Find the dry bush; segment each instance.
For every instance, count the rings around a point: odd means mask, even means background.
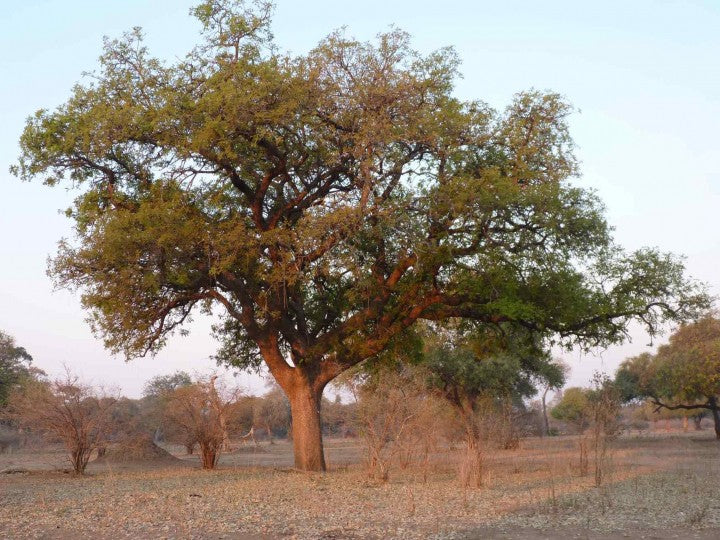
[[[459,460],[458,476],[463,487],[483,487],[487,473],[486,458],[487,453],[492,450],[519,450],[523,424],[526,413],[515,408],[510,397],[499,397],[486,394],[479,394],[462,400],[454,408],[456,412],[461,434],[459,438],[462,448]]]
[[[500,422],[494,399],[488,396],[475,396],[472,400],[464,399],[462,408],[458,408],[459,418],[462,425],[463,437],[463,447],[459,462],[458,476],[463,487],[481,487],[484,483],[484,478],[486,473],[485,460],[487,451],[491,445],[491,441],[497,437]]]
[[[406,370],[394,371],[390,370],[370,382],[352,387],[358,402],[356,413],[358,426],[366,445],[368,474],[372,477],[384,481],[389,479],[390,469],[393,464],[408,466],[419,453],[426,467],[429,463],[430,453],[436,444],[439,401],[427,392],[423,375]]]
[[[168,421],[178,432],[182,433],[185,441],[196,441],[200,449],[200,457],[203,469],[214,469],[221,453],[228,450],[228,429],[238,407],[239,390],[229,388],[217,383],[217,377],[213,376],[190,385],[175,389],[168,397],[165,408],[165,414]]]
[[[78,378],[68,373],[64,378],[48,383],[34,381],[12,393],[9,402],[9,415],[22,427],[41,434],[45,437],[62,441],[69,453],[69,459],[76,474],[83,474],[93,451],[105,448],[112,425],[112,412],[116,399],[80,382]]]
[[[591,412],[592,422],[591,434],[594,453],[594,462],[595,484],[598,487],[602,485],[609,466],[611,443],[618,435],[621,427],[620,416],[621,403],[620,394],[608,378],[597,374],[593,378],[593,388],[589,393],[589,408]]]

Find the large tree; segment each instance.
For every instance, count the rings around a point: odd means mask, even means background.
[[[716,438],[720,440],[720,319],[709,315],[693,323],[681,326],[670,337],[669,343],[660,347],[655,355],[647,353],[625,360],[616,373],[616,380],[625,400],[641,398],[649,399],[656,409],[695,411],[708,410],[713,416]]]
[[[139,30],[106,42],[99,69],[87,83],[76,86],[67,102],[53,111],[41,110],[29,119],[20,143],[23,152],[14,170],[22,179],[40,178],[49,185],[73,185],[80,193],[68,214],[76,223],[76,241],[63,241],[50,271],[59,285],[79,289],[93,327],[110,349],[134,357],[155,352],[199,310],[222,318],[215,331],[222,344],[217,358],[241,368],[257,368],[264,362],[291,402],[296,467],[315,470],[324,468],[319,409],[324,386],[346,369],[378,354],[399,334],[419,320],[470,319],[483,326],[511,322],[572,344],[596,345],[622,341],[632,318],[643,322],[653,334],[664,319],[684,320],[708,303],[702,289],[683,277],[683,265],[674,257],[646,249],[627,254],[613,244],[597,196],[570,183],[578,171],[566,122],[571,109],[557,94],[533,92],[518,94],[507,109],[499,113],[480,101],[463,102],[452,95],[459,60],[450,48],[423,55],[411,49],[407,35],[397,30],[379,36],[376,44],[362,43],[334,32],[305,56],[279,53],[269,32],[271,6],[261,2],[248,8],[237,0],[208,0],[192,10],[204,29],[204,41],[181,60],[167,64],[148,55]]]

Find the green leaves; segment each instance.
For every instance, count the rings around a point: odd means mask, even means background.
[[[478,101],[463,102],[452,94],[458,67],[458,56],[448,48],[424,55],[412,49],[408,34],[395,29],[367,44],[334,32],[306,56],[279,54],[269,32],[270,3],[208,0],[192,10],[204,26],[203,42],[180,61],[167,65],[148,54],[139,28],[106,43],[99,70],[55,111],[42,110],[27,121],[15,174],[26,180],[38,178],[50,185],[69,184],[80,191],[70,214],[76,224],[76,240],[63,242],[50,271],[58,285],[80,289],[93,326],[109,348],[131,356],[154,352],[197,311],[221,307],[216,333],[223,344],[218,358],[239,366],[258,367],[258,352],[266,359],[290,357],[325,383],[340,372],[393,346],[417,321],[461,318],[487,328],[509,323],[565,345],[597,346],[622,341],[630,321],[639,320],[654,334],[665,320],[682,321],[696,316],[710,302],[702,286],[685,278],[682,260],[650,249],[628,254],[614,244],[597,195],[568,183],[579,172],[566,120],[572,109],[557,93],[520,92],[503,112]]]
[[[696,404],[702,405],[707,401],[720,395],[720,320],[711,315],[706,315],[694,323],[683,325],[671,335],[669,343],[660,347],[654,356],[648,353],[626,360],[620,367],[616,375],[616,379],[627,399],[642,398],[651,398],[656,405],[680,408],[691,408]]]

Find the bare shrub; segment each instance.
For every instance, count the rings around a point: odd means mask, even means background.
[[[184,441],[196,441],[200,451],[201,464],[204,469],[213,469],[217,464],[220,454],[227,449],[228,426],[237,408],[239,390],[229,388],[217,383],[217,378],[213,376],[190,385],[177,388],[169,394],[165,408],[166,419],[184,436]]]
[[[465,398],[457,409],[463,429],[464,435],[462,455],[460,456],[458,474],[461,484],[465,487],[483,487],[486,473],[486,453],[494,445],[493,441],[497,441],[502,430],[500,417],[495,399],[486,395],[476,395],[471,399]]]
[[[12,393],[9,402],[9,415],[22,427],[41,434],[47,438],[53,438],[62,441],[67,449],[72,467],[76,474],[83,474],[92,453],[106,446],[112,422],[112,410],[117,400],[100,392],[91,386],[80,383],[78,377],[67,373],[65,377],[49,383],[34,381]]]
[[[594,463],[595,485],[598,487],[602,485],[609,465],[610,457],[610,447],[611,443],[620,431],[620,416],[621,398],[620,393],[607,376],[596,374],[593,378],[593,387],[588,393],[588,399],[592,420],[592,444],[594,452]]]
[[[580,476],[586,476],[589,470],[588,449],[588,440],[586,431],[591,422],[592,412],[590,408],[588,393],[586,389],[574,387],[565,390],[559,402],[551,411],[551,415],[555,418],[567,423],[573,427],[578,436],[579,464],[579,472]]]
[[[435,437],[427,430],[433,428],[430,420],[433,410],[437,411],[438,401],[427,392],[423,374],[406,369],[398,369],[385,372],[380,376],[353,387],[358,403],[356,412],[359,428],[366,445],[368,474],[372,478],[384,481],[389,479],[390,469],[393,464],[408,466],[419,452],[427,466]]]

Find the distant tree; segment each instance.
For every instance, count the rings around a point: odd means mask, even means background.
[[[156,442],[162,440],[171,440],[182,443],[185,447],[188,454],[193,454],[196,443],[192,438],[187,439],[186,434],[173,433],[174,426],[167,424],[164,414],[167,400],[177,388],[192,385],[192,380],[189,374],[184,371],[176,371],[175,373],[155,376],[148,381],[143,388],[142,413],[148,423],[152,425],[151,429],[153,438]]]
[[[537,384],[562,386],[564,379],[564,371],[559,364],[554,363],[545,349],[538,334],[507,325],[494,331],[482,330],[463,334],[455,332],[441,332],[429,340],[424,364],[430,374],[430,382],[456,410],[463,422],[467,454],[463,481],[468,484],[482,485],[482,473],[483,441],[487,436],[483,429],[481,413],[494,403],[505,416],[505,430],[503,446],[512,446],[518,435],[512,431],[512,422],[508,415],[513,403],[522,404],[522,400],[537,393]]]
[[[106,446],[112,427],[112,411],[117,399],[99,393],[89,385],[82,384],[77,377],[68,373],[64,378],[55,380],[49,383],[34,381],[12,392],[9,401],[9,415],[22,427],[49,437],[63,441],[68,452],[70,461],[76,474],[83,474],[93,451]]]
[[[716,438],[720,439],[720,320],[714,316],[708,315],[693,323],[683,325],[670,336],[669,343],[660,347],[655,355],[647,353],[628,359],[621,365],[616,374],[616,380],[625,400],[640,398],[647,398],[655,405],[656,409],[697,411],[706,409],[711,414],[714,422]]]
[[[546,436],[550,433],[549,416],[547,406],[547,396],[550,391],[556,391],[560,389],[564,383],[570,370],[569,366],[559,359],[554,359],[552,362],[562,374],[562,376],[550,377],[545,377],[541,385],[542,389],[541,399],[542,425],[542,435]]]
[[[175,373],[166,375],[159,375],[152,378],[145,384],[143,391],[143,396],[150,398],[159,398],[161,399],[166,397],[179,387],[192,385],[192,380],[189,374],[184,371],[176,371]]]
[[[9,395],[12,389],[17,385],[31,378],[35,374],[42,373],[38,370],[33,371],[31,366],[32,358],[30,354],[24,348],[17,345],[13,337],[1,331],[0,332],[0,408],[5,407]]]
[[[269,391],[254,402],[253,421],[255,426],[262,427],[266,432],[270,442],[272,443],[274,434],[281,436],[291,435],[291,408],[287,398],[280,387],[276,385],[272,385]]]
[[[591,420],[590,415],[590,405],[586,389],[575,387],[564,389],[561,399],[551,411],[552,418],[566,422],[571,425],[580,433],[584,431],[589,425]]]
[[[333,400],[324,399],[322,410],[323,433],[342,436],[355,435],[356,431],[353,425],[354,407],[354,403],[344,403],[338,393]]]
[[[23,179],[41,178],[47,185],[69,184],[80,191],[68,215],[75,221],[77,242],[63,241],[50,271],[58,285],[79,289],[94,330],[111,350],[133,357],[155,352],[199,310],[222,316],[215,333],[223,343],[217,358],[237,367],[252,369],[264,362],[291,402],[296,468],[324,470],[320,411],[324,387],[342,372],[383,352],[397,336],[421,320],[468,319],[487,326],[510,321],[566,343],[590,346],[624,341],[629,321],[638,320],[653,334],[662,322],[687,320],[709,305],[703,289],[685,278],[680,260],[647,248],[628,255],[613,242],[598,197],[569,181],[579,173],[566,121],[571,109],[558,94],[531,91],[517,95],[501,113],[478,101],[463,101],[452,95],[459,68],[456,54],[450,48],[423,55],[411,48],[408,35],[396,29],[367,44],[334,32],[304,56],[289,56],[272,42],[269,2],[254,2],[250,9],[240,0],[205,0],[192,11],[202,24],[204,42],[169,65],[149,56],[140,29],[106,42],[99,71],[54,111],[42,110],[30,117],[20,141],[21,157],[13,172]]]
[[[239,390],[220,386],[214,376],[198,381],[188,386],[180,386],[170,393],[165,404],[165,413],[168,421],[184,434],[185,439],[191,439],[197,442],[200,449],[201,464],[204,469],[214,469],[222,452],[225,448],[228,435],[227,426],[238,406]]]
[[[563,421],[573,426],[578,435],[579,465],[579,471],[581,476],[588,474],[589,463],[588,454],[588,443],[585,433],[586,429],[590,426],[592,418],[592,412],[587,390],[579,387],[572,387],[563,391],[560,401],[557,404],[551,411],[551,415],[558,420]]]

